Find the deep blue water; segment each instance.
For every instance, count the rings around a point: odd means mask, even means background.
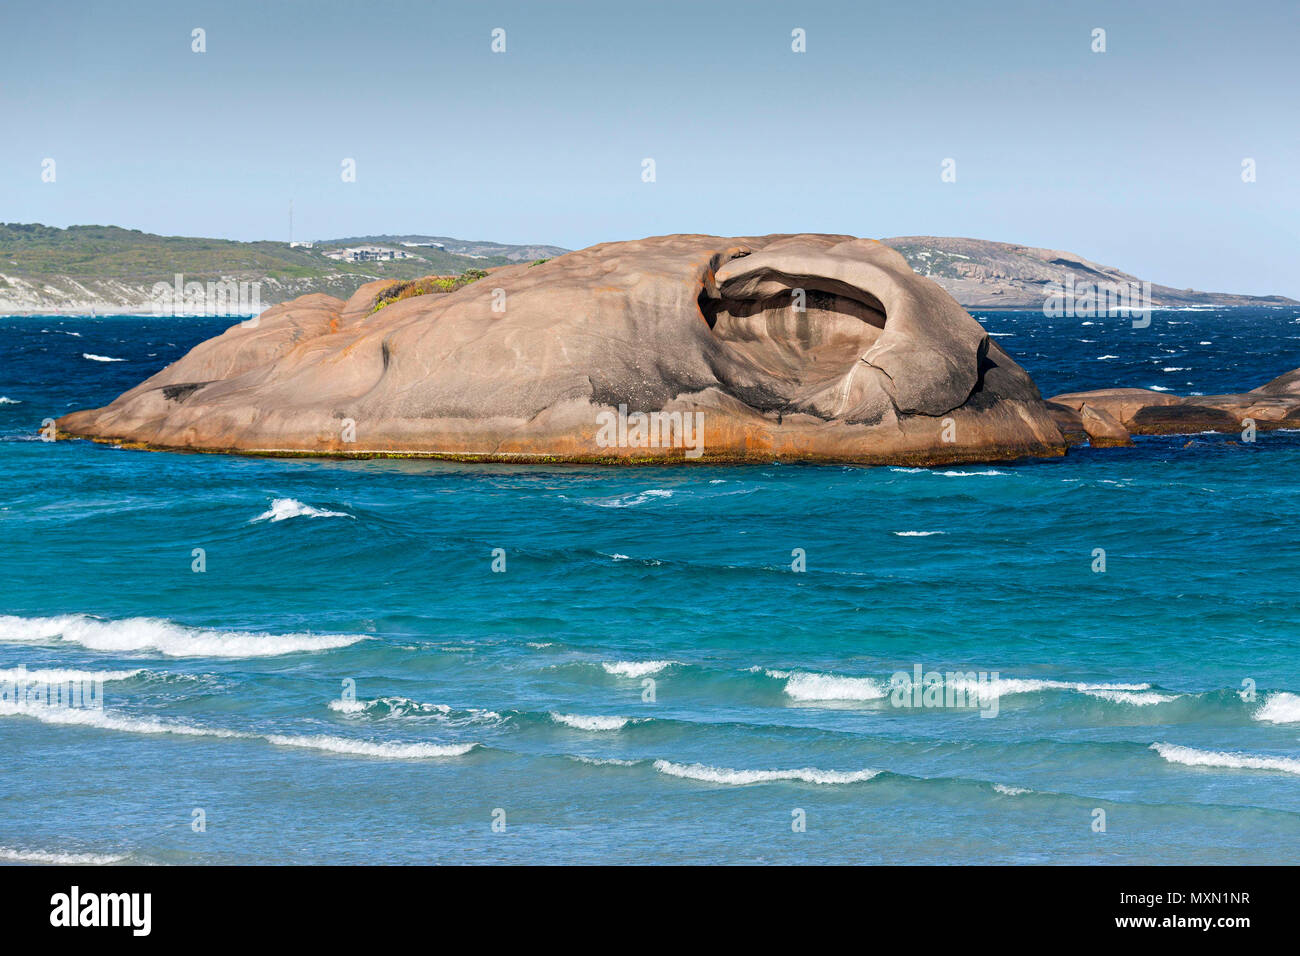
[[[0,678],[43,670],[107,672],[102,711],[0,701],[0,859],[160,862],[1222,862],[1300,862],[1300,527],[1300,434],[1262,432],[1255,444],[1209,435],[1140,439],[1135,449],[1073,450],[1064,460],[933,469],[778,466],[607,469],[259,459],[136,452],[83,442],[34,441],[41,419],[104,403],[230,323],[217,319],[0,318]],[[1048,394],[1111,385],[1159,386],[1180,392],[1242,391],[1300,365],[1300,310],[1158,313],[1145,331],[1122,319],[1046,319],[1038,312],[979,315]],[[889,675],[914,669],[998,673],[998,709],[894,706]],[[806,572],[791,570],[795,548],[806,552]]]

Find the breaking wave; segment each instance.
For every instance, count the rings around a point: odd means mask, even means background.
[[[1150,749],[1154,750],[1168,762],[1190,766],[1198,766],[1214,768],[1277,771],[1300,775],[1300,759],[1274,756],[1204,750],[1173,744],[1158,742],[1151,744]]]
[[[1270,723],[1300,723],[1300,695],[1287,692],[1275,692],[1268,695],[1263,705],[1254,715],[1254,719]]]
[[[477,743],[440,744],[424,743],[373,742],[326,735],[302,736],[268,735],[264,739],[275,745],[316,750],[347,755],[378,757],[389,759],[422,759],[460,756],[477,747]]]
[[[714,767],[701,764],[681,764],[659,759],[652,764],[655,770],[665,775],[725,785],[741,786],[777,782],[799,782],[823,785],[846,784],[867,781],[879,775],[883,771],[867,769],[856,771],[837,771],[806,768],[783,770],[737,770]]]
[[[43,644],[60,640],[104,652],[155,652],[172,657],[220,657],[239,658],[272,656],[300,652],[329,650],[348,646],[366,639],[360,635],[265,634],[187,627],[163,619],[145,618],[106,620],[77,614],[34,618],[0,616],[0,640]]]
[[[126,859],[126,855],[113,855],[90,853],[73,853],[24,850],[0,846],[0,859],[13,862],[57,866],[88,866],[111,865]]]
[[[0,717],[16,716],[33,718],[50,725],[80,726],[128,733],[233,739],[263,740],[276,745],[344,754],[395,759],[420,759],[463,755],[476,747],[478,743],[459,743],[455,744],[380,742],[325,735],[266,735],[220,728],[212,728],[154,718],[131,717],[104,710],[55,707],[0,701]]]
[[[634,662],[625,661],[611,662],[605,662],[601,664],[606,673],[616,676],[634,678],[645,676],[659,672],[677,663],[671,660],[650,660],[652,661]]]
[[[870,677],[848,677],[822,673],[769,670],[765,672],[768,677],[786,680],[784,693],[796,701],[861,701],[882,699],[887,696],[888,686]]]
[[[348,513],[319,509],[292,498],[277,498],[272,501],[269,509],[251,520],[250,523],[264,521],[277,522],[296,517],[310,517],[314,518],[329,517],[354,517]]]
[[[576,729],[588,731],[613,731],[620,730],[630,722],[630,718],[603,716],[592,716],[551,712],[549,716],[556,723]]]

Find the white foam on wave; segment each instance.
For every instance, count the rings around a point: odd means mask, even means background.
[[[389,759],[422,759],[460,756],[475,748],[477,743],[444,744],[418,743],[376,742],[325,735],[303,736],[268,735],[264,738],[275,745],[317,750],[339,754],[378,757]]]
[[[941,535],[945,532],[937,531],[895,531],[891,534],[904,537],[921,537],[937,535]]]
[[[0,396],[0,405],[22,404],[22,402],[19,400],[12,399],[6,396]]]
[[[1009,786],[998,783],[993,783],[993,789],[997,792],[1006,795],[1012,796],[1021,795],[1032,792],[1031,789]]]
[[[638,662],[621,661],[615,662],[605,662],[601,664],[606,673],[616,676],[632,678],[637,678],[659,672],[679,662],[669,660],[653,660]]]
[[[596,766],[613,766],[630,767],[638,765],[639,761],[616,758],[598,758],[581,755],[565,755],[567,759],[586,764]]]
[[[203,727],[176,721],[163,721],[157,718],[138,718],[104,710],[56,707],[46,705],[0,701],[0,717],[14,716],[29,717],[50,725],[78,726],[129,733],[234,739],[263,740],[277,745],[319,750],[343,754],[400,759],[416,759],[462,755],[475,747],[476,743],[447,744],[380,742],[323,735],[309,736],[265,735],[219,728]]]
[[[1227,769],[1244,769],[1277,771],[1300,775],[1300,759],[1233,752],[1210,751],[1166,743],[1157,742],[1150,745],[1150,749],[1154,750],[1168,762],[1185,765]]]
[[[945,682],[945,686],[971,693],[986,693],[997,697],[1037,693],[1052,690],[1069,690],[1098,696],[1104,693],[1121,692],[1125,693],[1151,691],[1150,683],[1089,683],[1042,679],[1000,678],[984,681],[960,679]]]
[[[350,716],[361,714],[381,719],[428,716],[447,719],[458,723],[494,722],[502,720],[502,716],[497,712],[475,708],[456,709],[444,704],[435,704],[416,701],[402,696],[389,696],[368,700],[331,700],[327,705],[330,710]]]
[[[105,682],[124,681],[143,673],[143,669],[103,671],[96,671],[75,669],[43,668],[30,669],[24,668],[0,668],[0,682],[16,682],[24,679],[34,683],[57,684],[101,681]]]
[[[1255,720],[1271,723],[1300,723],[1300,695],[1288,692],[1273,692],[1268,695],[1260,709],[1253,715]]]
[[[99,362],[121,362],[126,361],[125,359],[95,354],[93,353],[82,353],[83,359]]]
[[[588,502],[599,507],[612,508],[620,508],[633,507],[653,500],[671,498],[673,494],[672,490],[658,489],[649,489],[645,491],[603,500],[592,500]]]
[[[99,651],[114,652],[153,652],[172,657],[260,657],[310,651],[323,651],[349,646],[365,639],[362,635],[265,634],[185,627],[163,619],[143,618],[104,620],[79,614],[34,618],[0,615],[0,641],[44,644],[61,640]]]
[[[7,847],[0,847],[0,859],[13,862],[55,866],[90,866],[111,865],[126,859],[126,855],[114,855],[87,853],[52,852],[36,850],[25,850]]]
[[[1096,360],[1109,360],[1118,358],[1118,355],[1109,354],[1105,354],[1107,355],[1098,356]]]
[[[556,723],[576,729],[587,731],[614,731],[622,729],[630,722],[629,718],[605,716],[593,716],[552,712],[548,715]]]
[[[1127,704],[1140,707],[1168,703],[1177,699],[1179,695],[1164,694],[1154,691],[1105,690],[1091,689],[1082,689],[1083,694],[1114,703]]]
[[[36,703],[0,701],[0,717],[29,717],[50,725],[86,727],[130,733],[159,735],[170,734],[185,736],[225,738],[248,738],[256,735],[218,728],[206,728],[174,721],[165,722],[155,717],[132,717],[101,709],[59,707]]]
[[[801,701],[861,701],[881,699],[887,695],[888,688],[873,678],[841,676],[830,674],[807,672],[794,672],[767,670],[766,675],[775,679],[786,679],[784,693],[793,699]]]
[[[309,517],[313,518],[332,517],[345,517],[352,518],[352,515],[342,512],[319,509],[292,498],[278,498],[272,500],[270,508],[250,521],[250,523],[265,521],[277,522],[296,517]]]
[[[725,785],[739,786],[777,782],[799,782],[824,785],[844,784],[868,781],[883,771],[868,769],[857,771],[836,771],[807,768],[784,770],[738,770],[714,767],[702,764],[681,764],[659,759],[653,765],[655,770],[665,775]]]
[[[902,473],[926,473],[946,477],[989,476],[999,476],[1008,475],[1008,472],[992,469],[973,471],[959,471],[955,470],[937,471],[929,468],[913,467],[896,467],[890,467],[890,471]]]

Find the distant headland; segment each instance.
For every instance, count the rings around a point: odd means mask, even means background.
[[[113,226],[74,226],[64,229],[34,224],[0,224],[0,314],[164,313],[173,302],[160,302],[153,290],[182,276],[183,282],[253,284],[262,308],[314,292],[346,299],[365,283],[381,279],[408,280],[431,274],[454,275],[552,258],[569,251],[556,245],[517,244],[413,234],[360,236],[328,240],[239,242],[230,240],[157,235]],[[1299,304],[1283,296],[1252,296],[1171,288],[1089,260],[1075,253],[979,239],[913,236],[881,240],[901,253],[913,270],[931,279],[967,308],[1040,309],[1056,290],[1139,287],[1153,308],[1279,306]]]

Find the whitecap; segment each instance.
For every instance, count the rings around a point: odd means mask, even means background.
[[[1151,691],[1150,683],[1096,683],[1076,682],[1045,679],[999,678],[982,681],[961,678],[945,682],[945,686],[964,692],[998,697],[1037,693],[1054,690],[1069,690],[1099,696],[1112,693],[1121,694]]]
[[[592,716],[552,712],[548,715],[556,723],[576,729],[588,731],[613,731],[621,729],[630,722],[630,718],[603,716]]]
[[[77,726],[139,734],[161,735],[170,734],[183,736],[225,738],[250,738],[256,735],[218,728],[207,728],[175,721],[165,722],[155,717],[142,718],[132,717],[101,709],[61,707],[25,702],[0,701],[0,717],[29,717],[50,725]]]
[[[319,509],[291,498],[277,498],[272,501],[269,509],[251,520],[250,523],[268,520],[272,522],[277,522],[295,517],[354,517],[342,512]]]
[[[474,743],[443,744],[423,743],[374,742],[326,735],[302,736],[267,735],[265,739],[275,745],[316,750],[345,755],[376,757],[388,759],[423,759],[462,756],[479,745]]]
[[[83,359],[99,362],[122,362],[126,361],[125,359],[106,356],[90,353],[82,353]]]
[[[739,786],[777,782],[798,782],[825,785],[855,783],[870,780],[883,771],[867,769],[856,771],[839,771],[804,768],[785,770],[738,770],[714,767],[702,764],[681,764],[659,759],[653,765],[655,770],[665,775],[717,784]]]
[[[568,759],[585,764],[597,766],[613,766],[630,767],[638,765],[638,761],[615,758],[597,758],[580,755],[565,755]]]
[[[35,683],[50,684],[79,683],[101,681],[105,682],[124,681],[143,673],[143,669],[125,670],[96,671],[73,669],[45,668],[28,669],[20,667],[0,669],[0,682],[16,682],[24,680]]]
[[[0,405],[13,405],[20,404],[23,403],[19,400],[12,399],[6,396],[0,396]]]
[[[0,860],[22,863],[57,866],[94,866],[111,865],[126,859],[126,855],[115,855],[88,853],[53,852],[37,850],[25,850],[7,847],[0,847]]]
[[[622,677],[635,678],[657,673],[679,662],[669,660],[650,660],[652,661],[634,662],[625,661],[611,662],[605,662],[601,664],[606,673]]]
[[[1185,765],[1227,769],[1271,770],[1300,775],[1300,759],[1265,755],[1202,750],[1184,746],[1157,742],[1150,745],[1150,749],[1154,750],[1168,762]]]
[[[263,740],[277,745],[325,751],[343,754],[400,759],[418,759],[461,755],[476,747],[476,743],[447,744],[380,742],[323,735],[309,736],[265,735],[219,728],[203,727],[177,721],[163,721],[155,717],[139,718],[104,710],[62,707],[0,701],[0,717],[16,716],[33,718],[50,725],[80,726],[128,733],[255,740]]]
[[[352,714],[364,712],[367,708],[367,702],[355,700],[331,700],[328,705],[328,709],[345,714]]]
[[[1154,691],[1100,690],[1092,689],[1082,689],[1081,692],[1089,696],[1115,703],[1120,703],[1138,706],[1148,706],[1170,702],[1177,699],[1179,695],[1162,694]]]
[[[430,717],[442,719],[453,724],[485,723],[498,722],[504,718],[498,712],[476,708],[454,709],[448,705],[419,702],[403,696],[387,696],[369,700],[331,700],[327,705],[330,710],[350,716],[362,714],[379,719],[389,719],[409,717]]]
[[[1097,360],[1109,360],[1118,358],[1119,356],[1111,354],[1108,354],[1097,357]]]
[[[993,789],[997,792],[1006,795],[1014,796],[1021,795],[1032,792],[1030,789],[1003,785],[999,783],[993,783]]]
[[[1255,720],[1271,723],[1295,723],[1300,722],[1300,695],[1287,692],[1274,692],[1269,694],[1260,708],[1254,715]]]
[[[656,489],[650,489],[643,492],[631,494],[603,500],[590,500],[588,503],[601,507],[612,508],[620,508],[633,507],[651,500],[672,498],[673,494],[672,490]]]
[[[776,679],[786,679],[784,693],[795,700],[808,702],[817,701],[862,701],[882,699],[887,695],[887,688],[873,678],[839,676],[831,674],[802,672],[766,671],[767,675]]]
[[[31,618],[0,616],[0,641],[45,644],[63,641],[104,652],[154,652],[171,657],[262,657],[301,652],[329,650],[349,646],[367,638],[361,635],[266,634],[187,627],[162,619],[138,618],[103,620],[80,614]]]
[[[944,534],[944,532],[936,531],[895,531],[891,534],[904,537],[920,537],[938,535]]]

